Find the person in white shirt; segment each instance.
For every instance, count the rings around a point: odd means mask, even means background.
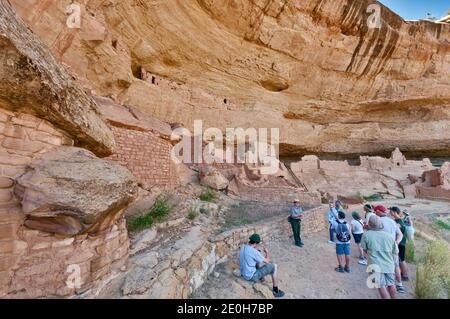
[[[379,205],[374,207],[374,210],[377,216],[379,216],[383,225],[383,231],[388,232],[395,241],[397,245],[402,241],[403,235],[400,229],[397,224],[394,220],[387,216],[387,208],[381,205]],[[400,293],[407,293],[402,283],[400,266],[398,253],[395,259],[396,266],[395,270],[396,284],[397,291]]]
[[[351,222],[351,229],[354,240],[358,248],[359,254],[359,259],[358,263],[362,265],[367,265],[367,260],[365,259],[363,250],[361,246],[361,243],[362,237],[364,233],[364,223],[358,212],[357,213],[356,211],[352,213],[353,220]]]

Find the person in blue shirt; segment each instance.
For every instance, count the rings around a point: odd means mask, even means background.
[[[338,218],[338,211],[335,207],[334,203],[332,202],[329,203],[329,208],[328,212],[327,217],[329,224],[329,242],[330,244],[334,244],[335,243],[334,238],[334,234],[335,234],[333,226],[333,224]]]
[[[277,265],[270,262],[269,254],[266,248],[262,248],[265,255],[264,257],[258,249],[261,242],[261,237],[257,234],[253,234],[249,239],[249,243],[241,247],[240,254],[240,271],[242,277],[249,281],[256,282],[263,280],[267,276],[271,274],[273,286],[273,295],[278,298],[284,297],[285,293],[278,288],[277,279]]]
[[[291,208],[288,220],[291,224],[293,232],[294,237],[295,245],[299,247],[303,247],[304,245],[301,239],[300,232],[301,234],[301,221],[304,216],[303,211],[300,205],[300,201],[299,200],[295,200],[294,202],[294,206]]]

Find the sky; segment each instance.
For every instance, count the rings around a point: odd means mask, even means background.
[[[447,15],[447,13],[450,8],[450,0],[378,0],[406,20],[414,20],[426,18],[427,13],[431,13],[435,17],[439,19]]]

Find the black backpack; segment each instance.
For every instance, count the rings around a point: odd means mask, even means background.
[[[338,221],[337,220],[338,225],[336,231],[336,235],[338,240],[345,243],[350,241],[351,239],[351,237],[348,226],[347,227],[347,222],[342,223]]]

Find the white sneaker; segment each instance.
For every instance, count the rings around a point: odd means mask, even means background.
[[[367,260],[363,259],[360,259],[358,262],[358,264],[367,266],[368,264]]]
[[[329,244],[335,244],[335,242],[333,241],[328,241]]]

